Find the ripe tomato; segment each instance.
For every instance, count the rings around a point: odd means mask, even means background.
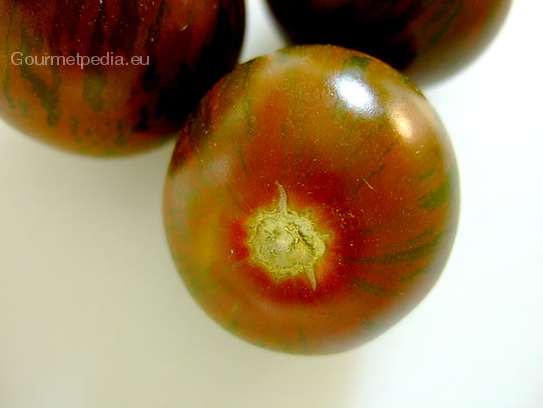
[[[400,1],[386,0],[374,1],[364,0],[267,0],[270,6],[286,34],[296,43],[327,43],[339,45],[363,51],[387,62],[396,68],[404,71],[420,84],[432,82],[458,71],[479,55],[495,35],[502,24],[512,1],[508,0],[404,0]]]
[[[447,260],[456,231],[459,200],[458,176],[454,154],[443,125],[423,95],[407,78],[384,63],[364,54],[333,46],[302,46],[285,49],[241,65],[214,86],[186,122],[175,149],[165,184],[163,211],[168,242],[176,265],[191,294],[212,318],[239,336],[258,345],[295,353],[330,353],[347,349],[374,337],[400,319],[420,301],[436,281]]]
[[[0,94],[0,116],[13,125],[47,143],[76,152],[94,155],[127,154],[149,149],[180,129],[184,120],[209,88],[237,62],[244,31],[244,0],[9,0],[4,0],[0,12],[0,80],[3,90]]]

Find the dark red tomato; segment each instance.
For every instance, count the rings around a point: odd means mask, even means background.
[[[269,5],[286,33],[293,42],[304,44],[335,44],[362,51],[381,59],[410,75],[419,83],[429,83],[445,77],[459,70],[480,54],[502,25],[512,0],[379,0],[268,0]]]
[[[334,46],[302,46],[285,49],[240,66],[214,86],[185,124],[172,157],[164,192],[164,216],[168,242],[176,265],[191,294],[211,317],[239,336],[258,345],[294,353],[330,353],[344,350],[373,338],[399,320],[425,296],[440,275],[453,244],[458,217],[459,189],[455,158],[446,131],[428,101],[407,78],[384,63],[361,53]]]
[[[109,155],[128,154],[151,148],[180,129],[184,120],[209,88],[237,62],[242,41],[245,21],[243,0],[3,0],[0,10],[0,116],[16,127],[47,143],[76,152],[94,155]]]

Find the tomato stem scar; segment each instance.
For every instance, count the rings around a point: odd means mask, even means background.
[[[252,260],[257,264],[263,267],[268,274],[274,281],[279,282],[289,278],[294,278],[305,275],[308,279],[312,289],[316,290],[315,266],[322,258],[326,250],[325,239],[326,235],[319,232],[316,228],[314,221],[306,214],[288,208],[287,201],[287,195],[282,185],[276,182],[279,192],[279,200],[275,208],[271,209],[261,208],[248,220],[247,225],[248,236],[247,243]]]

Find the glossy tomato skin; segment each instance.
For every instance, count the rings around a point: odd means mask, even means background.
[[[268,0],[269,5],[286,34],[293,42],[303,44],[335,44],[362,51],[381,59],[409,75],[419,84],[428,84],[444,78],[458,71],[472,61],[486,48],[501,26],[513,0],[393,0]]]
[[[446,131],[424,96],[407,78],[384,63],[364,54],[333,46],[302,46],[287,48],[239,66],[212,88],[185,124],[173,154],[164,189],[164,221],[169,246],[178,271],[192,295],[210,316],[235,334],[255,344],[275,350],[305,354],[335,353],[353,347],[377,336],[404,316],[426,295],[442,271],[453,243],[458,218],[459,188],[456,161]],[[277,214],[281,205],[281,189],[285,192],[288,211],[312,221],[325,244],[325,254],[314,263],[314,285],[307,274],[276,280],[255,254],[251,236],[256,213]]]
[[[0,116],[16,127],[46,143],[75,152],[99,156],[131,154],[149,149],[179,131],[184,120],[209,88],[237,62],[243,38],[245,19],[244,0],[4,0],[0,12]],[[95,59],[96,64],[76,65],[86,57]],[[41,57],[64,57],[54,63]],[[32,57],[29,64],[24,64],[25,57]]]

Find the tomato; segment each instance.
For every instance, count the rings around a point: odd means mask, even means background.
[[[332,353],[351,348],[378,335],[412,309],[432,287],[446,263],[454,239],[458,217],[459,185],[455,156],[443,125],[421,92],[404,75],[368,55],[334,46],[302,46],[287,48],[239,66],[212,88],[185,124],[173,153],[164,189],[163,214],[168,243],[177,268],[190,293],[212,318],[239,336],[255,344],[294,353]]]
[[[489,43],[501,26],[511,5],[512,0],[404,0],[400,1],[386,0],[375,1],[363,0],[268,0],[269,5],[289,38],[296,43],[327,43],[339,45],[365,52],[383,60],[408,74],[420,84],[431,83],[457,72],[478,56]]]
[[[237,62],[244,32],[244,1],[240,0],[4,0],[0,12],[0,80],[0,116],[16,127],[47,143],[75,152],[101,156],[130,154],[151,148],[179,131],[184,120],[209,88]]]

